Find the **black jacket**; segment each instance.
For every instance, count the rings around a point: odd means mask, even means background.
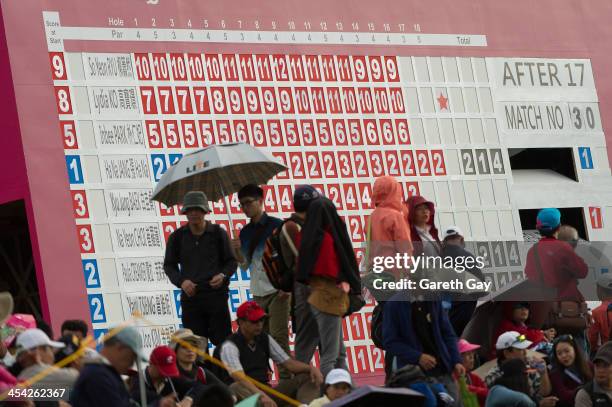
[[[196,382],[188,380],[181,377],[173,378],[166,378],[164,386],[159,394],[157,392],[152,382],[148,369],[145,369],[145,385],[147,405],[151,407],[157,406],[162,398],[176,392],[179,401],[188,395],[195,400],[202,389],[202,385]],[[138,379],[137,376],[130,379],[130,394],[132,399],[140,404],[141,397]]]
[[[114,367],[100,362],[85,364],[76,382],[70,400],[71,407],[127,407],[134,406],[131,401],[126,387],[119,374]]]

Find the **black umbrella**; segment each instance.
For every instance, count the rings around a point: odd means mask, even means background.
[[[393,388],[387,388],[372,386],[364,386],[359,388],[347,395],[326,405],[328,407],[337,407],[341,406],[360,407],[381,406],[388,407],[403,406],[418,407],[422,406],[426,398],[422,394],[409,389]]]

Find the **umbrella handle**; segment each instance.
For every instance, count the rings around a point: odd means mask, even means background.
[[[231,214],[231,207],[230,207],[227,195],[226,195],[223,187],[222,182],[219,182],[219,186],[222,194],[223,196],[224,204],[227,211],[229,222],[229,229],[228,233],[230,239],[233,239],[233,224]]]

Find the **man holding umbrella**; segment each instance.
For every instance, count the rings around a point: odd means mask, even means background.
[[[188,223],[172,233],[168,239],[164,261],[164,270],[171,282],[182,290],[181,296],[182,320],[184,327],[190,329],[196,334],[209,339],[216,346],[220,345],[225,338],[231,334],[231,320],[227,303],[229,279],[237,269],[237,264],[232,251],[227,233],[218,225],[213,224],[205,219],[206,214],[211,212],[206,195],[198,191],[190,191],[184,197],[182,211],[187,217]]]

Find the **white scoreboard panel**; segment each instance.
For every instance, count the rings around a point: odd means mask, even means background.
[[[269,152],[289,168],[264,187],[267,213],[283,218],[291,213],[294,186],[310,183],[335,202],[345,220],[359,259],[363,257],[367,217],[373,208],[371,199],[373,180],[382,175],[394,175],[403,185],[405,198],[418,193],[435,202],[437,226],[460,225],[477,253],[487,256],[487,276],[497,289],[523,276],[524,232],[519,211],[544,207],[584,208],[584,238],[604,241],[612,235],[612,179],[593,68],[590,58],[565,57],[565,53],[545,57],[487,54],[488,35],[422,33],[419,25],[317,21],[214,20],[168,16],[111,16],[99,25],[64,24],[63,13],[47,6],[40,15],[45,28],[48,59],[67,174],[90,316],[97,336],[139,311],[150,323],[140,327],[148,349],[165,342],[181,321],[180,292],[167,279],[162,268],[166,237],[186,221],[177,210],[149,201],[154,186],[167,169],[184,155],[213,144],[244,141]],[[383,372],[383,354],[370,343],[371,302],[364,311],[345,319],[344,333],[353,373],[375,376]],[[572,162],[564,164],[573,175],[562,176],[554,165],[528,167],[515,159],[530,148],[545,159],[546,149],[564,150]],[[228,209],[238,230],[247,223],[234,194],[228,208],[216,201],[209,219],[229,230]],[[240,303],[251,298],[248,273],[237,272],[231,281],[229,306],[233,314]]]

